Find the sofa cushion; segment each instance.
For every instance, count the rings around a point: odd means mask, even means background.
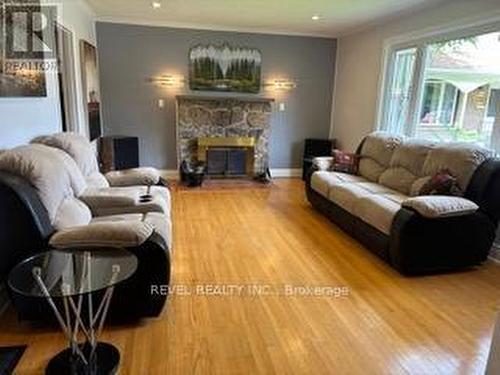
[[[44,153],[54,163],[60,165],[64,169],[64,173],[68,174],[71,187],[75,196],[79,195],[87,188],[87,184],[85,178],[79,169],[75,162],[68,154],[63,151],[54,148],[41,145],[31,145],[28,147],[37,147],[39,153]]]
[[[144,186],[131,186],[129,187],[113,187],[100,189],[88,188],[79,198],[87,204],[91,209],[94,215],[98,216],[107,215],[105,216],[126,213],[137,213],[160,212],[170,216],[171,198],[168,188],[161,186],[151,186],[149,191],[153,198],[151,201],[142,202],[140,198],[148,192],[148,187]]]
[[[88,225],[73,227],[58,231],[50,239],[49,244],[53,247],[57,248],[100,247],[132,247],[139,246],[145,242],[152,234],[154,230],[153,226],[143,221],[102,221],[100,222],[92,222]]]
[[[341,183],[352,182],[366,182],[367,180],[362,177],[340,172],[318,171],[313,173],[311,177],[311,187],[312,189],[328,198],[330,187]]]
[[[169,208],[171,205],[171,194],[169,188],[168,188],[164,186],[151,186],[150,189],[150,194],[154,196],[158,196],[164,199],[168,206]],[[146,194],[147,192],[147,187],[143,186],[139,187],[141,190],[141,194]]]
[[[63,151],[42,145],[37,144],[17,147],[1,154],[0,159],[0,170],[8,172],[26,179],[36,190],[43,204],[47,210],[51,223],[54,224],[58,209],[66,198],[73,197],[76,193],[85,189],[86,185],[85,181],[74,161]]]
[[[423,167],[422,176],[431,176],[440,170],[444,169],[448,169],[457,179],[458,184],[461,190],[465,191],[474,172],[478,166],[492,155],[491,151],[485,149],[477,145],[464,143],[445,143],[435,147],[428,154]]]
[[[382,173],[386,170],[389,165],[395,149],[400,145],[403,140],[403,137],[396,136],[381,132],[376,132],[365,137],[360,151],[359,174],[369,180],[376,182],[378,181]]]
[[[396,194],[373,194],[362,198],[354,205],[354,214],[364,221],[377,229],[383,233],[390,235],[392,223],[395,216],[401,208],[401,203],[408,197],[404,195],[395,193]]]
[[[104,222],[124,222],[143,221],[153,226],[154,230],[164,239],[169,249],[172,249],[172,227],[170,218],[166,215],[156,212],[153,212],[145,214],[126,214],[106,216],[94,218],[92,221],[93,223]]]
[[[96,189],[94,188],[87,188],[79,198],[84,202],[92,209],[96,207],[112,207],[133,206],[139,203],[139,191],[135,190],[121,191],[117,191],[113,188]]]
[[[355,214],[355,207],[358,200],[364,197],[376,194],[390,194],[395,193],[394,191],[381,185],[370,182],[362,182],[358,183],[344,183],[333,186],[329,192],[328,199],[353,214]]]
[[[92,219],[92,215],[90,210],[83,202],[76,198],[72,197],[69,197],[64,199],[57,212],[53,225],[56,230],[61,230],[76,226],[85,225],[89,223]]]
[[[90,206],[93,216],[103,216],[116,215],[128,213],[139,213],[144,214],[152,212],[156,212],[164,214],[168,217],[170,217],[170,206],[162,197],[158,196],[153,196],[152,200],[145,202],[138,201],[132,205],[126,204],[128,205],[104,206],[97,205],[95,206]]]
[[[371,195],[372,193],[354,183],[344,183],[346,184],[341,184],[331,189],[327,198],[349,212],[354,214],[354,208],[358,200],[363,197]]]
[[[104,175],[99,172],[95,172],[85,177],[88,186],[94,188],[106,188],[110,187],[109,183],[104,176]]]
[[[91,142],[84,136],[73,132],[62,132],[64,133],[59,133],[35,138],[30,142],[42,144],[62,150],[69,154],[74,159],[84,176],[88,176],[99,171],[96,155],[96,151],[93,147]]]
[[[160,180],[160,174],[158,170],[154,168],[150,167],[142,167],[140,168],[135,168],[117,171],[113,171],[106,173],[105,177],[111,186],[122,186],[145,185],[156,185]]]
[[[356,183],[356,185],[364,189],[368,192],[372,194],[389,194],[396,193],[394,190],[387,187],[383,185],[377,183],[367,181],[363,182]]]
[[[392,156],[389,167],[382,173],[378,181],[379,183],[405,194],[410,194],[414,182],[422,176],[422,170],[428,154],[432,148],[432,143],[420,140],[405,141],[396,148]]]

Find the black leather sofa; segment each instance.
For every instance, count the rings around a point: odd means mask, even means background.
[[[478,208],[473,212],[435,217],[427,217],[411,207],[406,206],[404,195],[399,192],[385,192],[386,196],[401,204],[392,203],[393,217],[385,231],[379,222],[369,220],[371,214],[359,209],[348,209],[339,197],[338,190],[346,191],[347,185],[361,181],[359,186],[375,186],[383,177],[375,181],[370,173],[365,173],[371,180],[362,176],[347,177],[351,182],[339,181],[344,175],[329,171],[330,167],[320,164],[331,161],[324,157],[312,166],[306,181],[306,192],[309,202],[319,211],[404,275],[428,274],[447,271],[479,265],[486,260],[496,236],[496,232],[500,215],[500,160],[483,156],[477,160],[477,165],[472,168],[463,193],[463,198],[476,204]],[[441,154],[436,153],[426,155],[421,152],[422,160],[421,167],[427,163],[445,166],[425,158],[434,157],[438,159],[448,145],[437,146],[418,142],[412,148],[426,147],[428,152],[438,147]],[[400,147],[407,141],[397,140],[397,146],[389,146],[394,140],[389,135],[377,134],[368,136],[369,142],[385,142],[387,150]],[[361,159],[359,173],[363,173],[362,163],[365,158],[370,159],[374,158],[374,146],[366,147],[366,138],[358,148],[357,152]],[[404,168],[403,163],[394,162],[395,149],[388,158],[378,158],[377,163],[386,169],[391,167]],[[456,169],[459,165],[456,159],[462,145],[450,145],[450,169]],[[330,181],[328,194],[317,180],[321,177]],[[417,165],[417,152],[410,153],[411,164]],[[361,194],[361,199],[381,200],[384,194],[374,198]],[[468,150],[464,154],[478,156]],[[419,197],[423,202],[428,197]],[[398,187],[396,182],[391,187]]]

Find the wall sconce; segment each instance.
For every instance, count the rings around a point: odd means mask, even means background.
[[[297,87],[296,83],[290,80],[281,79],[277,79],[268,83],[264,84],[265,87],[269,87],[274,90],[279,91],[286,91],[291,90]]]
[[[160,75],[162,76],[154,77],[150,78],[149,81],[153,83],[157,84],[161,86],[173,87],[178,86],[182,86],[184,83],[184,79],[182,76],[164,75]]]

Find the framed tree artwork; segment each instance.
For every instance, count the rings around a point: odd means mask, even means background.
[[[86,110],[89,133],[91,141],[102,136],[101,109],[101,102],[99,80],[99,75],[97,55],[97,48],[85,40],[80,40],[80,48],[82,72],[82,78],[84,98],[84,103]]]
[[[232,47],[226,44],[220,46],[210,45],[198,45],[192,48],[189,53],[189,61],[190,65],[189,74],[189,85],[191,90],[222,91],[249,93],[259,93],[261,84],[261,62],[262,58],[259,50],[251,48],[237,47]]]

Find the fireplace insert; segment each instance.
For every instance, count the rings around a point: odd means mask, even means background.
[[[248,175],[247,168],[247,152],[245,149],[233,148],[214,148],[209,149],[207,152],[207,174],[211,176],[223,176],[242,177]]]

